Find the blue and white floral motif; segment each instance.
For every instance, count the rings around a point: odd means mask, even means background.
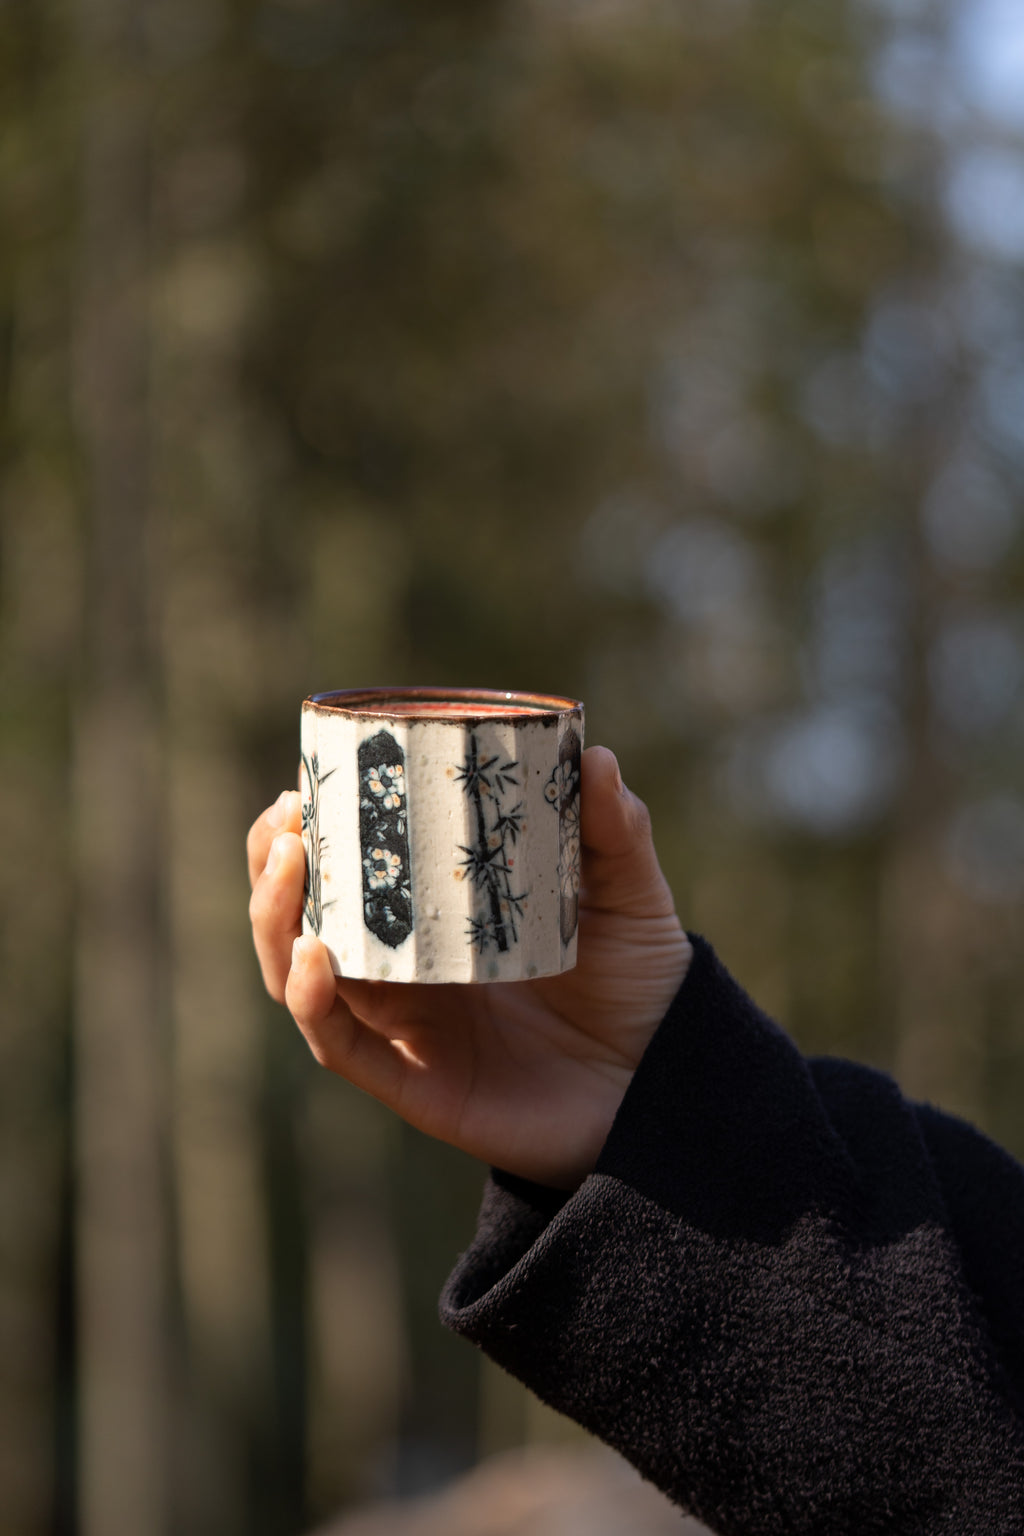
[[[367,769],[365,775],[366,782],[371,794],[380,800],[382,807],[386,810],[402,810],[405,790],[404,767],[400,762],[396,764],[375,766]]]
[[[578,830],[566,837],[560,849],[560,861],[559,870],[561,895],[563,900],[571,901],[578,898],[580,887],[581,846]]]
[[[580,768],[569,759],[556,764],[545,788],[545,796],[549,802],[560,808],[566,807],[575,802],[578,806],[578,789]]]
[[[406,807],[407,796],[403,752],[391,734],[383,729],[359,747],[360,831],[364,917],[367,928],[391,948],[397,948],[411,934],[414,920],[409,873],[410,867]]]
[[[402,861],[398,854],[379,847],[373,850],[369,858],[362,861],[370,890],[393,889],[397,885],[402,872]]]
[[[559,852],[560,928],[563,944],[568,944],[575,934],[578,922],[581,856],[580,817],[580,783],[582,743],[576,731],[570,728],[563,737],[557,762],[545,787],[545,796],[559,814]]]

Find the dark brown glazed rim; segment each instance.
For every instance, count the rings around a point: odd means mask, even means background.
[[[379,687],[326,692],[313,695],[304,700],[304,706],[354,716],[393,716],[397,718],[445,720],[444,705],[458,706],[458,712],[451,717],[461,723],[474,718],[473,704],[481,706],[479,718],[491,721],[505,719],[512,721],[528,716],[553,718],[570,713],[582,713],[583,704],[567,697],[537,693],[486,689],[423,687]]]

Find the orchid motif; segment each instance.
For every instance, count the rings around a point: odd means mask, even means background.
[[[302,755],[303,800],[302,805],[302,831],[306,869],[304,896],[304,917],[309,930],[318,935],[322,932],[324,911],[334,903],[323,901],[322,890],[321,861],[326,848],[326,841],[320,832],[320,787],[334,770],[322,774],[318,752],[313,752],[310,756]]]

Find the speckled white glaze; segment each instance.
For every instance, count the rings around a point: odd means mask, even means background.
[[[409,982],[487,982],[556,974],[575,965],[579,880],[579,762],[583,738],[583,705],[569,699],[520,693],[412,688],[351,691],[316,695],[303,702],[301,783],[307,868],[304,932],[320,935],[338,975]]]

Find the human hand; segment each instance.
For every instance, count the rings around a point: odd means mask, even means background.
[[[692,953],[654,850],[646,808],[622,783],[613,753],[598,746],[583,753],[581,795],[582,874],[577,966],[558,976],[511,983],[428,985],[336,978],[323,943],[300,933],[305,871],[299,793],[287,792],[254,823],[247,838],[254,942],[267,990],[290,1009],[318,1062],[384,1102],[414,1126],[509,1172],[557,1188],[574,1189],[592,1170],[635,1067],[686,973]]]

